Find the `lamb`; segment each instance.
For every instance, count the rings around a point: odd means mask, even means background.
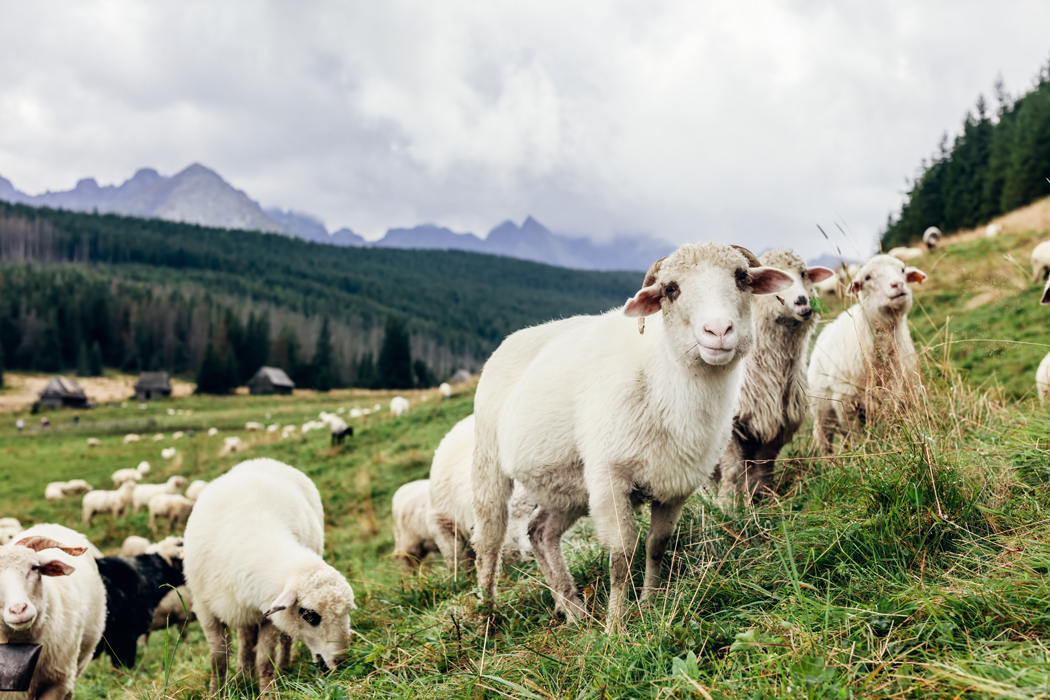
[[[88,447],[96,447],[101,446],[101,441],[96,438],[87,438],[86,443]]]
[[[125,445],[133,443],[138,443],[140,440],[140,436],[136,434],[127,434],[123,439],[123,444]]]
[[[1003,229],[1002,224],[990,224],[986,227],[985,234],[986,238],[993,238],[997,236],[1002,233]]]
[[[169,520],[171,530],[174,531],[188,517],[194,506],[195,501],[178,494],[160,494],[152,497],[148,502],[149,520],[149,527],[155,532],[157,518],[165,518]]]
[[[217,693],[225,684],[229,642],[228,627],[238,628],[240,641],[239,666],[242,674],[250,674],[253,665],[258,673],[260,694],[266,695],[274,679],[276,637],[298,638],[331,669],[346,653],[350,632],[349,611],[355,608],[353,591],[343,576],[324,561],[324,518],[320,495],[310,478],[294,468],[270,458],[245,461],[210,483],[190,516],[185,535],[185,559],[186,581],[193,593],[193,605],[211,650],[212,669],[210,692]],[[254,663],[250,653],[257,647]]]
[[[247,447],[240,437],[234,436],[224,437],[224,444],[218,455],[221,456],[225,456],[237,452],[243,451]]]
[[[0,519],[0,545],[5,545],[9,543],[18,535],[23,531],[20,521],[12,517],[4,517]]]
[[[115,667],[132,668],[136,662],[138,638],[149,632],[157,606],[173,587],[185,584],[180,558],[154,553],[143,553],[132,557],[120,556],[104,557],[98,560],[98,569],[105,586],[107,609],[103,638],[94,651],[96,658],[104,652],[109,655]]]
[[[162,449],[161,455],[164,460],[170,460],[174,458],[177,452],[176,448],[172,447]]]
[[[745,249],[712,242],[688,243],[651,266],[639,291],[622,308],[599,316],[577,316],[519,331],[506,338],[485,365],[475,395],[476,443],[472,472],[476,524],[472,540],[477,556],[478,583],[484,603],[492,604],[514,481],[518,480],[539,506],[528,527],[536,559],[553,593],[556,609],[574,622],[588,615],[560,549],[561,536],[579,517],[590,512],[598,540],[611,552],[607,630],[620,628],[637,534],[631,512],[643,502],[651,502],[652,519],[647,541],[643,600],[658,586],[664,552],[686,501],[697,488],[708,484],[730,438],[733,414],[743,374],[742,361],[754,343],[751,310],[752,296],[781,292],[794,283],[789,274],[763,266]]]
[[[430,480],[424,479],[407,483],[398,488],[392,499],[392,515],[394,522],[394,534],[395,540],[394,557],[400,559],[405,573],[410,573],[416,570],[428,553],[440,551],[430,531],[427,520],[429,507]]]
[[[93,490],[93,485],[82,479],[74,479],[65,483],[63,490],[64,495],[75,495],[81,493],[85,493]]]
[[[112,475],[113,482],[115,487],[120,487],[125,481],[137,481],[150,471],[150,466],[148,462],[143,461],[134,469],[126,468],[115,471]]]
[[[4,642],[42,644],[39,660],[27,692],[16,697],[50,699],[72,698],[76,680],[84,671],[101,637],[106,615],[105,590],[94,558],[82,555],[90,549],[90,543],[81,534],[59,525],[41,524],[23,532],[17,541],[0,547],[0,609],[4,610],[0,624],[0,637]]]
[[[136,488],[135,481],[126,481],[116,491],[94,490],[86,494],[82,501],[82,521],[85,526],[91,526],[94,515],[104,512],[109,512],[116,518],[123,517],[132,504],[132,496]]]
[[[407,412],[410,406],[409,401],[403,397],[399,396],[394,396],[390,402],[390,411],[395,416],[400,416]]]
[[[217,428],[212,427],[208,429],[207,434],[210,437],[216,436],[219,432]]]
[[[452,396],[452,390],[451,385],[446,382],[442,382],[439,387],[439,392],[443,398],[447,399]]]
[[[45,499],[48,501],[53,501],[62,500],[65,496],[65,492],[66,482],[50,482],[45,488]]]
[[[756,336],[754,346],[744,361],[744,378],[733,424],[732,438],[716,472],[720,496],[725,499],[741,493],[746,500],[759,493],[769,493],[774,463],[782,447],[790,441],[805,419],[807,411],[807,354],[812,333],[818,318],[810,306],[815,284],[836,277],[833,271],[825,267],[810,267],[797,255],[787,248],[768,252],[759,257],[760,264],[786,272],[792,277],[793,285],[778,296],[756,297],[751,304]]]
[[[137,555],[146,553],[151,544],[149,540],[141,536],[131,535],[122,542],[121,555],[127,557],[132,557]]]
[[[171,477],[165,482],[161,484],[147,484],[135,486],[132,499],[133,513],[137,513],[140,508],[148,505],[150,499],[157,495],[164,494],[176,494],[187,485],[187,480],[185,477],[176,475]]]
[[[431,467],[429,499],[427,506],[427,527],[447,564],[455,572],[474,559],[474,552],[470,545],[470,536],[474,529],[473,492],[471,488],[471,466],[474,458],[475,428],[476,422],[473,414],[456,424],[442,440],[435,452]],[[532,549],[527,530],[529,521],[537,506],[521,485],[516,483],[508,505],[509,519],[503,545],[503,557],[518,561],[528,559]]]
[[[192,501],[196,501],[201,493],[208,484],[207,481],[198,479],[191,482],[185,492],[185,496]]]
[[[894,247],[887,254],[900,260],[906,262],[922,256],[927,252],[920,248],[904,247]]]
[[[917,355],[910,334],[906,317],[912,306],[912,294],[907,284],[920,283],[928,276],[923,272],[887,255],[876,255],[860,267],[847,292],[857,295],[859,301],[840,315],[820,333],[812,352],[808,374],[812,412],[814,417],[814,441],[823,452],[830,452],[835,433],[847,434],[858,426],[858,420],[871,413],[889,397],[900,397],[908,389],[921,385]]]
[[[1050,241],[1042,241],[1033,250],[1031,254],[1031,262],[1033,281],[1044,281],[1050,278]]]
[[[812,285],[817,296],[822,298],[826,296],[839,296],[843,286],[842,280],[839,274],[834,274],[826,278],[820,282]]]
[[[923,235],[923,240],[928,250],[933,250],[939,246],[943,237],[940,229],[935,226],[931,226],[926,229]]]

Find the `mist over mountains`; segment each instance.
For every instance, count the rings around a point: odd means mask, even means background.
[[[457,250],[506,256],[570,268],[596,270],[646,270],[653,261],[676,248],[670,243],[646,237],[622,237],[606,244],[554,233],[530,216],[520,226],[511,221],[501,223],[482,238],[472,233],[458,233],[431,223],[408,228],[392,228],[378,241],[370,242],[346,227],[330,233],[322,221],[308,214],[279,208],[263,208],[242,191],[235,189],[217,173],[199,164],[194,164],[168,178],[151,169],[141,169],[121,185],[100,186],[93,178],[82,178],[72,190],[29,195],[16,189],[10,181],[0,177],[0,200],[27,205],[88,212],[111,213],[231,229],[251,230],[286,235],[319,243],[344,246],[414,249]]]

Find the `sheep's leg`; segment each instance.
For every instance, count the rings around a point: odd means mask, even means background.
[[[76,675],[71,678],[65,678],[43,689],[38,689],[36,696],[36,700],[71,700],[73,696],[73,691]]]
[[[283,632],[278,632],[278,637],[275,664],[277,669],[284,668],[290,662],[292,646],[293,641],[291,637]]]
[[[730,441],[725,452],[719,462],[716,472],[718,479],[716,483],[718,500],[722,503],[728,505],[735,497],[739,490],[739,484],[742,478],[742,474],[746,469],[742,445],[734,436]]]
[[[663,503],[654,501],[651,505],[651,522],[646,541],[646,568],[641,599],[646,600],[659,585],[661,574],[663,557],[674,529],[684,506],[685,500],[675,502]]]
[[[432,529],[434,539],[449,569],[457,573],[463,570],[463,566],[467,558],[467,553],[470,548],[466,533],[450,518],[438,517]]]
[[[776,460],[785,441],[779,435],[771,443],[759,445],[751,459],[745,462],[745,468],[743,490],[749,499],[773,494],[772,476]]]
[[[275,650],[278,632],[272,622],[266,620],[258,626],[258,643],[255,664],[258,673],[259,693],[261,697],[268,695],[269,690],[275,679],[275,665],[276,655]]]
[[[256,625],[250,625],[237,629],[238,653],[238,665],[236,673],[245,679],[250,681],[255,672],[256,658],[256,651],[260,628]]]
[[[832,444],[837,428],[837,422],[834,408],[829,400],[822,400],[818,404],[814,413],[813,439],[819,451],[823,454],[830,454],[832,450]]]
[[[229,631],[221,621],[198,603],[197,616],[210,649],[212,672],[209,687],[209,693],[213,695],[224,695],[229,653]]]
[[[627,586],[630,582],[631,570],[639,535],[634,523],[634,507],[631,501],[632,484],[615,481],[603,485],[602,489],[591,488],[590,513],[598,541],[609,550],[610,586],[606,622],[607,633],[617,632],[622,626]],[[611,479],[616,470],[610,466],[607,470]]]
[[[491,603],[495,596],[496,580],[499,572],[502,547],[508,523],[508,505],[513,489],[513,480],[503,474],[493,450],[487,449],[485,444],[479,442],[476,446],[471,478],[474,495],[475,525],[473,536],[473,546],[477,556],[477,577],[483,603]]]
[[[555,603],[555,610],[564,614],[569,623],[577,622],[586,617],[586,609],[576,587],[561,548],[561,537],[580,516],[573,514],[556,513],[539,507],[533,515],[529,523],[528,532],[533,549],[534,556],[551,590]]]

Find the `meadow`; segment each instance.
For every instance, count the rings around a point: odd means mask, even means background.
[[[48,481],[81,477],[103,486],[113,470],[150,460],[156,482],[174,473],[211,479],[246,457],[274,457],[300,468],[316,482],[325,500],[328,558],[351,581],[358,599],[350,657],[336,672],[322,672],[300,654],[278,681],[280,698],[653,698],[1050,697],[1050,416],[1034,399],[1034,369],[1050,346],[1037,286],[1026,267],[1027,253],[1045,230],[956,243],[915,263],[931,276],[917,291],[913,327],[927,379],[923,396],[882,423],[867,425],[864,438],[830,459],[814,454],[806,425],[777,463],[778,496],[751,507],[721,507],[699,494],[688,504],[665,560],[665,591],[628,611],[626,635],[608,637],[603,630],[608,560],[584,521],[566,536],[566,555],[594,618],[577,628],[562,624],[533,561],[506,570],[498,591],[498,618],[492,624],[478,612],[473,580],[431,559],[417,575],[404,577],[392,554],[390,498],[399,485],[427,475],[433,451],[446,431],[473,410],[471,390],[444,401],[433,391],[412,393],[412,410],[397,419],[385,411],[354,422],[355,434],[343,447],[332,447],[324,430],[282,440],[279,433],[244,433],[245,421],[301,424],[321,411],[389,403],[389,394],[347,391],[279,397],[196,397],[83,411],[76,426],[69,411],[51,412],[52,430],[41,434],[34,416],[23,414],[31,428],[18,435],[12,413],[0,419],[0,514],[79,527],[79,499],[45,503],[42,490]],[[207,649],[198,626],[190,625],[187,638],[154,633],[132,672],[117,672],[103,659],[91,663],[75,697],[198,698],[207,695]],[[102,516],[86,534],[109,554],[130,534],[148,534],[147,516],[143,512],[117,524]],[[236,434],[250,444],[245,453],[218,457],[223,437]],[[122,445],[127,432],[166,435],[164,441]],[[238,681],[230,695],[252,697],[252,685]],[[160,448],[178,447],[176,462],[160,460]],[[87,437],[101,438],[101,447],[87,448]],[[172,442],[175,430],[195,433]],[[648,515],[637,514],[643,533]]]

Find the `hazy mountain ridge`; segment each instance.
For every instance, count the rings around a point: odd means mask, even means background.
[[[653,261],[675,249],[670,243],[643,237],[622,237],[607,243],[600,243],[584,238],[574,238],[554,233],[530,216],[519,226],[511,221],[502,222],[483,239],[472,233],[459,233],[434,224],[424,224],[410,228],[390,228],[379,241],[370,242],[346,227],[330,234],[323,222],[306,213],[276,208],[264,209],[244,192],[234,188],[215,172],[199,164],[193,164],[170,178],[162,176],[154,169],[143,168],[121,185],[99,186],[93,178],[81,179],[73,190],[30,195],[18,191],[10,181],[0,177],[0,200],[21,204],[88,212],[113,213],[214,227],[278,233],[319,243],[343,246],[440,250],[458,250],[506,256],[563,267],[594,270],[646,270]]]

